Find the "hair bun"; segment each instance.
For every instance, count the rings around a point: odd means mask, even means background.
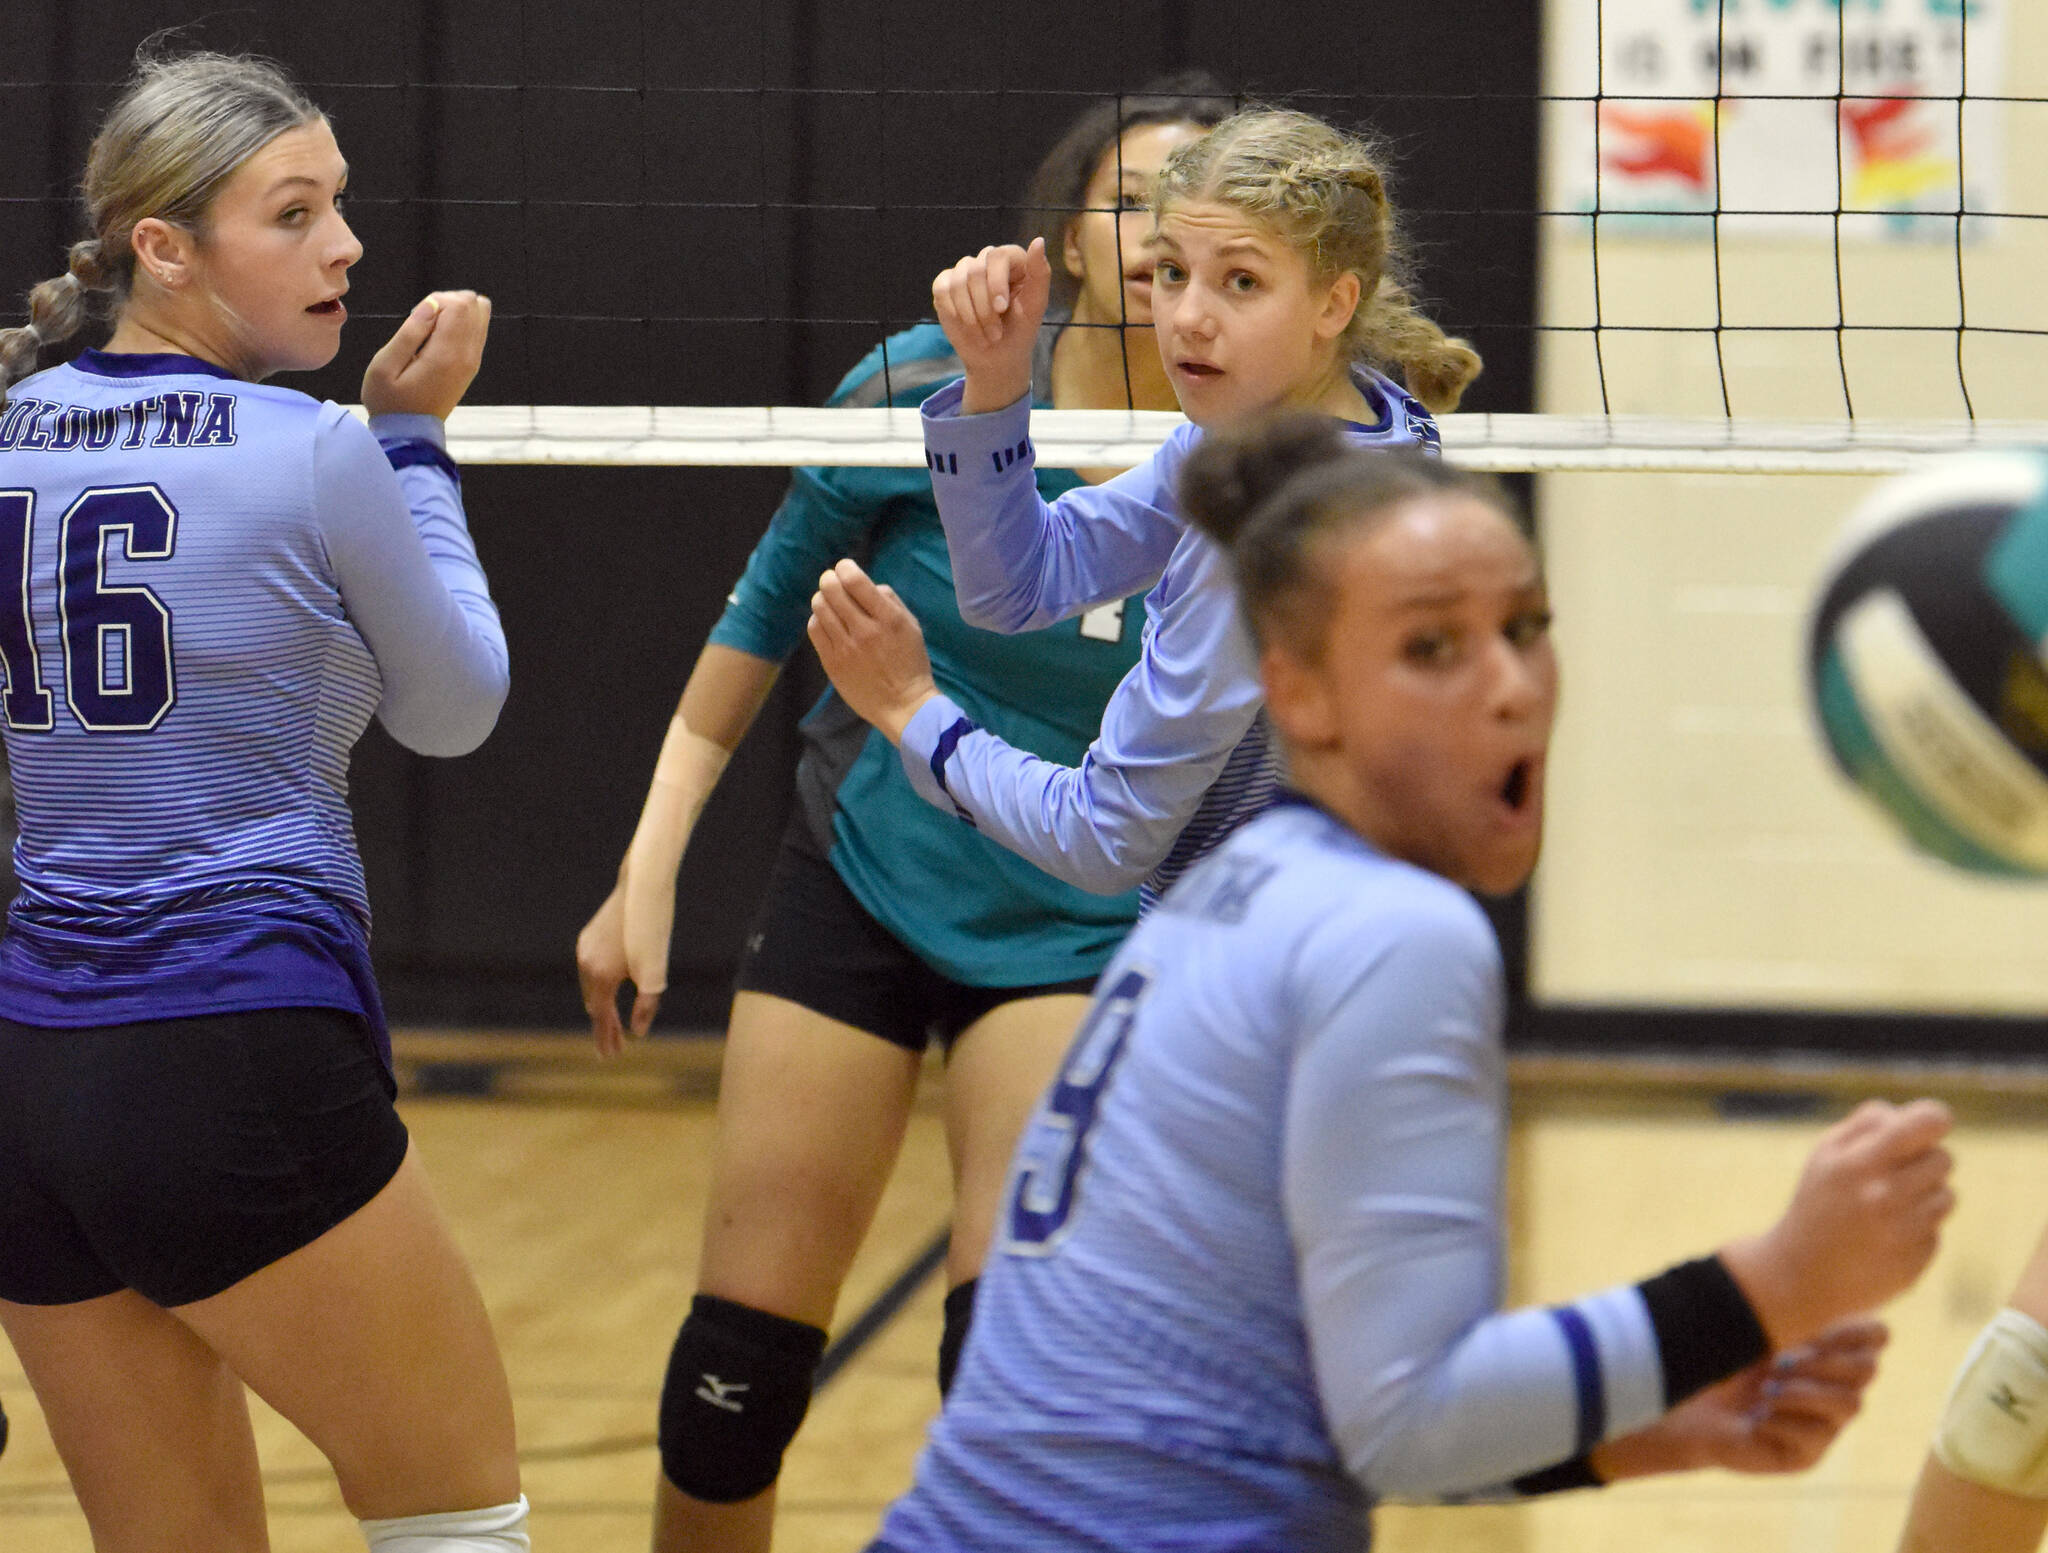
[[[1267,414],[1232,430],[1205,433],[1184,464],[1178,483],[1179,502],[1189,521],[1220,544],[1231,545],[1250,517],[1297,475],[1345,456],[1351,447],[1339,424],[1327,416],[1299,409]]]

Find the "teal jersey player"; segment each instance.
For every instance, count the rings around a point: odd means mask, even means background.
[[[766,1553],[783,1453],[800,1426],[846,1276],[894,1166],[932,1041],[944,1052],[943,1121],[951,1181],[927,1207],[949,1221],[938,1376],[943,1391],[962,1347],[1016,1136],[1070,1041],[1096,979],[1137,917],[1134,891],[1091,893],[1046,873],[919,796],[893,746],[832,692],[805,718],[797,803],[740,964],[724,1047],[696,1293],[678,1331],[661,1390],[653,1546],[661,1553],[710,1545]],[[618,1050],[627,1035],[616,994],[632,981],[631,1028],[647,1030],[664,987],[679,862],[703,804],[799,636],[816,636],[813,609],[825,573],[861,561],[917,613],[936,684],[983,726],[1054,764],[1083,761],[1111,696],[1142,654],[1143,603],[1111,590],[1048,630],[1004,636],[965,624],[927,470],[801,468],[688,677],[615,887],[577,939],[578,974],[599,1051]],[[1045,159],[1022,201],[1061,267],[1029,363],[1030,397],[1054,409],[1172,410],[1176,403],[1151,320],[1145,197],[1159,166],[1228,111],[1231,95],[1206,77],[1189,76],[1090,104]],[[853,409],[915,405],[963,370],[940,329],[928,324],[893,335],[850,372],[830,402]],[[1043,474],[1045,500],[1113,471]]]
[[[979,724],[1053,763],[1077,766],[1100,725],[1103,706],[1138,657],[1144,616],[1140,600],[1108,606],[1044,631],[1008,636],[970,626],[961,617],[929,473],[923,468],[807,467],[795,471],[789,493],[750,560],[709,640],[768,660],[782,661],[802,637],[819,573],[844,555],[863,557],[874,577],[891,585],[922,622],[937,684]],[[1069,981],[1098,974],[1135,919],[1136,894],[1096,895],[1060,881],[920,799],[905,778],[895,748],[828,691],[807,718],[798,796],[808,831],[853,895],[874,918],[948,979],[989,988]],[[922,324],[897,335],[863,359],[835,390],[833,405],[913,405],[960,370],[940,328]],[[1082,483],[1070,470],[1041,470],[1037,482],[1047,501]],[[893,398],[884,399],[884,352]]]

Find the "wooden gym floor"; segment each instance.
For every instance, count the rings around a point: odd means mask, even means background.
[[[1809,1140],[1856,1094],[1935,1092],[1957,1105],[1960,1206],[1930,1275],[1889,1312],[1895,1338],[1865,1411],[1817,1472],[1794,1480],[1692,1475],[1512,1507],[1383,1510],[1377,1543],[1385,1553],[1709,1553],[1889,1549],[1951,1369],[2022,1263],[2048,1213],[2048,1074],[1627,1067],[1528,1058],[1516,1062],[1511,1178],[1514,1298],[1540,1301],[1635,1277],[1766,1221],[1781,1206]],[[537,1551],[644,1549],[655,1464],[651,1427],[667,1349],[689,1293],[715,1088],[714,1043],[654,1042],[600,1067],[580,1039],[437,1036],[401,1040],[405,1116],[488,1299],[512,1377]],[[842,1301],[830,1377],[787,1461],[777,1547],[783,1553],[860,1549],[907,1475],[936,1398],[932,1372],[940,1319],[938,1278],[917,1275],[947,1218],[946,1157],[935,1108],[921,1105],[900,1168]],[[0,1463],[0,1547],[11,1553],[83,1553],[91,1544],[18,1366],[0,1342],[0,1398],[14,1422],[14,1441]],[[277,1553],[356,1553],[362,1545],[319,1455],[258,1404],[258,1429]]]

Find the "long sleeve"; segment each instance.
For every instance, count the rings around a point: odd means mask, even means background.
[[[314,478],[319,527],[347,614],[375,657],[383,687],[377,715],[396,740],[422,754],[453,756],[474,750],[492,730],[510,685],[504,632],[464,518],[458,485],[439,421],[427,416],[379,416],[369,432],[337,409],[324,418],[316,437]]]
[[[947,540],[962,615],[970,624],[1008,633],[1038,629],[1151,586],[1185,532],[1174,506],[1173,481],[1196,432],[1192,426],[1175,429],[1153,459],[1100,486],[1076,488],[1048,505],[1037,491],[1027,398],[985,415],[959,415],[964,383],[939,389],[923,405],[922,418],[933,488]]]
[[[906,774],[919,794],[1055,876],[1099,894],[1124,891],[1147,877],[1167,855],[1256,718],[1263,701],[1253,647],[1239,617],[1224,555],[1200,535],[1185,532],[1147,606],[1152,619],[1140,660],[1118,686],[1104,709],[1101,731],[1079,767],[1064,767],[1022,752],[974,724],[944,695],[924,706],[904,731],[900,750]]]
[[[1227,556],[1178,518],[1173,485],[1199,431],[1177,427],[1150,462],[1099,487],[1076,489],[1047,505],[1035,490],[1028,406],[1023,400],[982,416],[958,415],[962,385],[951,385],[925,400],[923,424],[933,488],[947,537],[962,614],[974,623],[1007,633],[1041,627],[1159,579],[1145,601],[1150,621],[1143,656],[1107,703],[1100,735],[1078,768],[1060,767],[1017,751],[978,727],[943,695],[927,704],[905,729],[900,749],[907,776],[918,793],[1058,878],[1104,894],[1147,881],[1157,889],[1261,805],[1277,780],[1277,761],[1253,729],[1263,703],[1255,650],[1240,619]],[[1426,411],[1389,380],[1361,367],[1356,379],[1380,415],[1374,425],[1350,424],[1347,433],[1363,446],[1436,446],[1436,430]]]
[[[1348,1470],[1375,1497],[1424,1500],[1506,1491],[1514,1479],[1584,1454],[1593,1444],[1652,1422],[1667,1406],[1657,1329],[1636,1287],[1618,1287],[1555,1309],[1496,1310],[1501,1276],[1500,1176],[1503,1127],[1499,971],[1489,930],[1471,903],[1448,893],[1416,910],[1396,942],[1370,965],[1346,967],[1342,920],[1302,947],[1306,1035],[1291,1074],[1282,1180],[1317,1382],[1330,1429]]]

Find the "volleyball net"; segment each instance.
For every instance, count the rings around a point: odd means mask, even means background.
[[[1633,472],[1880,475],[1904,471],[1920,458],[1976,448],[2048,446],[2048,421],[1944,419],[1913,421],[1784,421],[1670,417],[1475,413],[1449,416],[1442,421],[1445,456],[1470,467],[1501,473]],[[509,406],[464,406],[450,419],[450,451],[462,463],[745,467],[815,465],[918,467],[926,462],[917,410],[792,407]],[[1148,459],[1181,417],[1156,411],[1040,410],[1033,414],[1033,442],[1040,465],[1060,468],[1125,467]]]
[[[1497,471],[1579,468],[1885,473],[1919,456],[1971,446],[2048,443],[2048,17],[2013,0],[1553,0],[1531,42],[1543,55],[1534,93],[1432,79],[1419,62],[1399,90],[1290,93],[1285,82],[1245,79],[1241,57],[1206,60],[1234,90],[1388,131],[1399,157],[1396,185],[1431,313],[1490,364],[1469,404],[1446,419],[1447,454]],[[478,463],[915,464],[923,462],[914,412],[817,409],[825,388],[892,332],[927,318],[929,277],[958,254],[1016,234],[1015,196],[1060,129],[1091,104],[1129,94],[1146,71],[1077,59],[1062,73],[968,58],[951,39],[920,65],[921,8],[886,5],[810,8],[824,30],[800,48],[767,2],[715,25],[623,2],[593,65],[588,44],[549,50],[544,21],[523,3],[473,59],[438,39],[458,79],[314,81],[362,169],[352,213],[385,278],[472,282],[497,300],[492,361],[451,428],[457,457]],[[1041,462],[1093,467],[1144,457],[1172,418],[1117,412],[1045,412],[1033,422]],[[50,247],[22,224],[35,206],[69,235],[69,192],[0,192],[0,221],[17,253]],[[366,264],[354,342],[402,313],[412,294],[382,285]],[[1106,37],[1125,36],[1142,5],[1100,7]]]
[[[2032,148],[2048,130],[2048,22],[1998,0],[1561,0],[1548,9],[1535,206],[1526,213],[1539,273],[1533,317],[1438,315],[1493,355],[1502,337],[1525,332],[1534,348],[1534,414],[1477,413],[1445,419],[1446,455],[1486,469],[1888,473],[1930,453],[2048,440],[2048,178]],[[806,407],[484,406],[457,417],[459,457],[513,462],[918,464],[923,457],[915,414],[897,410],[818,410]],[[1034,417],[1040,461],[1063,466],[1117,465],[1145,458],[1174,421],[1158,414],[1068,411]],[[1483,233],[1514,211],[1455,207],[1411,178],[1401,191],[1412,221],[1434,233]],[[1417,92],[1444,136],[1457,141],[1472,97]],[[1425,285],[1455,259],[1442,235],[1425,252]],[[892,116],[886,90],[872,120],[880,142]],[[1078,111],[1086,97],[1039,103],[1041,113]],[[919,213],[897,211],[907,233]]]

